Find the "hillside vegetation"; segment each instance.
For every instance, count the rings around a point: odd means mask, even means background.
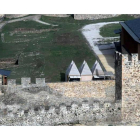
[[[42,21],[50,23],[54,25],[58,25],[59,26],[45,25],[41,24],[34,21],[21,21],[7,24],[1,31],[0,50],[0,59],[14,59],[16,60],[19,56],[19,65],[10,65],[2,68],[4,68],[9,70],[13,70],[9,78],[13,78],[17,80],[18,83],[20,83],[20,77],[31,77],[33,83],[36,77],[42,77],[46,78],[46,82],[64,81],[65,72],[68,66],[73,59],[79,68],[81,64],[85,59],[91,68],[95,61],[95,57],[93,53],[90,49],[86,41],[83,37],[80,30],[84,25],[93,23],[109,21],[124,20],[133,19],[133,17],[126,15],[115,17],[107,19],[103,19],[91,21],[85,20],[81,21],[75,20],[71,17],[62,18],[56,17],[50,17],[42,16],[41,19]]]

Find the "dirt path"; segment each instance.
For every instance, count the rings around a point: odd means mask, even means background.
[[[119,21],[115,21],[117,22],[107,22],[92,24],[87,25],[82,28],[82,33],[88,42],[89,42],[90,46],[99,59],[106,70],[106,71],[110,71],[114,73],[114,58],[115,48],[114,43],[110,44],[99,45],[97,42],[101,39],[112,39],[117,37],[105,38],[103,38],[100,34],[100,28],[105,25],[115,23],[119,23]]]
[[[0,22],[0,31],[6,24],[20,21],[29,20],[36,21],[36,22],[46,25],[57,26],[59,25],[55,25],[48,23],[44,22],[40,20],[41,16],[42,15],[32,15],[34,16],[29,16],[16,19],[14,19],[7,21]]]

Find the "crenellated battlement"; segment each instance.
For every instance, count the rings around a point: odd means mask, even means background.
[[[140,64],[140,60],[138,58],[138,53],[132,53],[131,55],[129,54],[123,54],[117,51],[115,53],[115,60],[120,61],[118,60],[122,60],[122,62],[126,64],[127,63],[131,65],[135,63],[136,64]]]
[[[46,78],[36,78],[35,80],[35,84],[31,83],[31,78],[29,77],[24,77],[22,78],[21,79],[21,84],[22,88],[24,88],[34,86],[46,86],[45,79]],[[8,83],[7,86],[16,86],[17,84],[16,83],[16,79],[8,79]]]
[[[0,105],[0,113],[1,111],[0,118],[0,124],[5,125],[9,125],[11,121],[17,125],[34,125],[32,124],[39,125],[51,125],[70,124],[76,124],[74,123],[80,124],[84,124],[95,125],[101,123],[105,124],[106,123],[112,124],[119,123],[120,123],[121,119],[121,104],[119,103],[113,103],[107,102],[103,103],[97,102],[90,104],[87,102],[83,102],[82,104],[72,103],[70,107],[65,104],[60,104],[59,107],[54,106],[50,106],[49,108],[44,107],[46,106],[41,106],[37,108],[32,108],[24,110],[20,106],[12,105]]]
[[[139,66],[140,64],[140,60],[138,58],[138,54],[136,53],[134,53],[130,55],[128,54],[122,54],[122,60],[123,64],[128,65],[132,65],[132,66],[136,65]],[[123,66],[123,65],[122,64],[122,66]]]

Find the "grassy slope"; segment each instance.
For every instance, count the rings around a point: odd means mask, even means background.
[[[116,37],[120,35],[114,33],[114,30],[121,28],[120,24],[110,24],[106,25],[100,28],[100,35],[104,37]],[[134,17],[127,15],[120,15],[120,16],[112,18],[113,19],[108,19],[108,21],[112,21],[110,20],[115,21],[115,20],[118,21],[123,21],[130,20],[134,19]]]
[[[79,29],[83,26],[87,24],[100,22],[109,21],[123,20],[132,19],[132,17],[125,15],[121,16],[107,19],[103,19],[92,21],[85,20],[81,21],[77,21],[70,17],[64,18],[48,17],[42,15],[41,19],[43,21],[55,24],[59,25],[55,27],[43,25],[32,21],[24,21],[7,24],[2,31],[5,35],[4,37],[6,42],[12,42],[10,43],[3,43],[0,39],[0,58],[16,58],[21,53],[19,61],[19,67],[13,67],[6,68],[12,70],[11,76],[8,78],[16,78],[19,83],[21,77],[31,77],[33,81],[35,77],[45,77],[47,81],[51,82],[64,80],[64,74],[66,69],[71,61],[71,59],[75,61],[78,67],[79,67],[85,58],[90,67],[94,64],[95,58],[92,52],[88,47],[88,45],[82,35]],[[35,28],[36,30],[45,29],[57,29],[57,31],[53,31],[33,34],[31,33],[18,33],[11,36],[10,32],[15,30],[17,28],[23,28],[28,29]],[[17,40],[23,41],[19,43],[14,42]],[[31,40],[27,42],[22,42],[27,39]],[[45,38],[39,38],[43,36]]]
[[[119,34],[115,34],[114,31],[114,30],[122,28],[121,27],[121,25],[119,24],[109,24],[107,25],[106,25],[100,28],[100,35],[104,37],[115,37],[119,36]]]

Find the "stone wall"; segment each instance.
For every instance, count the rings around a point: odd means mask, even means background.
[[[79,20],[88,20],[101,19],[114,17],[120,15],[118,14],[74,14],[74,19]]]
[[[122,57],[122,119],[126,122],[136,122],[140,121],[140,61],[138,61],[138,54],[132,54],[131,62],[128,58],[128,54],[123,54]]]
[[[6,95],[0,95],[0,125],[57,125],[66,124],[95,125],[106,125],[110,124],[115,125],[120,122],[121,116],[120,112],[121,108],[121,103],[116,103],[114,99],[115,97],[115,81],[113,80],[92,81],[86,82],[73,82],[51,83],[45,83],[45,78],[37,78],[35,84],[32,84],[30,78],[21,78],[21,85],[17,85],[16,80],[12,79],[8,80],[8,85],[2,85],[2,91]],[[30,113],[33,112],[33,114]]]
[[[5,89],[5,93],[8,94],[18,92],[21,90],[26,89],[29,91],[33,90],[33,88],[37,87],[44,90],[48,91],[52,93],[58,93],[67,97],[85,98],[95,98],[100,99],[98,98],[103,98],[107,100],[114,101],[115,99],[115,80],[103,80],[78,82],[68,82],[50,83],[45,83],[45,78],[36,78],[36,83],[34,84],[31,83],[31,78],[27,78],[21,78],[21,85],[16,85],[16,80],[14,79],[9,79],[8,81],[8,85],[2,87]]]
[[[69,17],[71,15],[69,14],[44,14],[44,16],[45,16],[58,17]]]
[[[5,17],[10,19],[13,18],[18,18],[23,17],[28,15],[30,14],[5,14]]]
[[[113,80],[103,80],[99,81],[94,81],[78,82],[72,82],[56,83],[47,83],[48,86],[55,91],[57,91],[63,94],[68,97],[73,97],[84,98],[88,97],[89,98],[98,98],[96,99],[102,98],[114,101],[115,97],[115,81]]]
[[[61,104],[57,109],[54,105],[46,109],[44,106],[40,106],[37,110],[37,108],[33,108],[27,109],[25,110],[21,109],[19,105],[5,105],[1,103],[0,106],[0,125],[6,125],[10,126],[11,125],[22,126],[26,126],[31,125],[29,126],[48,125],[46,126],[53,125],[102,125],[120,125],[121,123],[121,105],[122,104],[118,103],[111,104],[107,102],[103,104],[96,102],[91,105],[90,105],[86,102],[84,102],[80,105],[79,105],[75,103],[71,104],[71,106],[66,106],[65,104]]]
[[[50,106],[55,105],[59,106],[58,105],[62,103],[68,104],[68,105],[75,101],[78,103],[80,103],[85,100],[92,102],[97,101],[105,102],[107,101],[112,103],[115,102],[115,80],[104,80],[98,81],[78,82],[71,82],[51,83],[45,83],[45,78],[36,78],[36,83],[34,84],[31,83],[31,78],[22,78],[21,81],[21,85],[17,85],[15,79],[9,79],[8,81],[8,85],[2,85],[2,92],[6,95],[11,97],[11,98],[7,97],[7,98],[11,99],[12,97],[13,99],[14,95],[19,97],[23,99],[25,101],[29,102],[29,107],[31,102],[31,104],[35,105],[37,101],[40,104],[45,103],[43,102],[47,100],[48,105]]]
[[[122,14],[74,14],[74,19],[79,20],[88,20],[101,19],[109,18],[114,17],[121,15]],[[129,15],[134,17],[135,18],[139,18],[140,16],[140,14],[129,14]]]
[[[0,22],[3,21],[5,15],[4,14],[0,14]]]

